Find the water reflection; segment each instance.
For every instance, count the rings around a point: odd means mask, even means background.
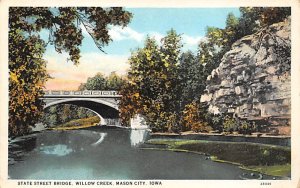
[[[171,152],[156,150],[141,149],[137,147],[147,139],[147,130],[136,130],[102,127],[96,127],[85,130],[55,131],[47,131],[37,134],[33,144],[27,145],[32,147],[20,161],[8,166],[8,172],[11,179],[64,179],[68,180],[73,179],[162,179],[239,179],[240,174],[246,171],[240,169],[236,166],[223,163],[216,163],[210,160],[206,160],[204,156],[189,153],[179,152]]]
[[[66,145],[60,144],[56,145],[48,146],[43,146],[38,149],[42,152],[42,153],[50,155],[63,156],[70,154],[70,153],[74,151]]]
[[[107,134],[108,133],[99,133],[100,137],[98,141],[97,139],[97,142],[93,143],[92,146],[96,146],[102,143]]]
[[[51,168],[41,169],[36,172],[33,173],[28,176],[28,179],[53,179],[57,180],[70,179],[88,179],[93,176],[93,170],[88,168],[82,167],[70,167],[66,168],[62,167],[60,168]]]
[[[147,135],[147,130],[131,130],[130,137],[131,146],[135,146],[134,147],[138,146],[144,142],[145,142]]]

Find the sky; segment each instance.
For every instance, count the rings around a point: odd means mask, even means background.
[[[109,33],[113,41],[103,48],[106,53],[101,52],[94,43],[93,40],[83,28],[84,39],[81,48],[81,55],[80,64],[76,67],[72,62],[67,61],[68,55],[64,53],[59,55],[55,50],[53,46],[48,45],[44,58],[47,60],[47,70],[52,78],[47,81],[46,86],[46,90],[76,90],[80,84],[86,82],[87,78],[93,76],[99,72],[108,75],[114,71],[121,75],[125,75],[129,67],[127,61],[130,56],[131,52],[139,47],[143,47],[144,41],[147,35],[153,37],[159,42],[161,38],[165,36],[168,31],[173,28],[176,32],[182,36],[183,47],[183,51],[189,50],[196,52],[198,43],[205,35],[206,27],[209,26],[224,28],[227,15],[231,12],[238,17],[240,14],[238,8],[125,8],[133,14],[133,18],[126,28],[122,28],[116,25],[110,28]],[[46,38],[47,34],[43,33],[44,37]]]

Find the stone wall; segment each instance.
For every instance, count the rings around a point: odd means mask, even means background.
[[[291,73],[290,75],[291,64],[290,49],[291,51],[290,20],[274,24],[261,30],[255,34],[244,37],[233,44],[231,50],[224,55],[218,68],[214,69],[211,74],[207,78],[207,86],[204,95],[201,96],[201,102],[208,104],[210,113],[231,113],[243,119],[254,120],[267,120],[276,124],[280,119],[288,123],[290,118],[291,94]]]

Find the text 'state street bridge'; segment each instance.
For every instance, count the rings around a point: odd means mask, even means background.
[[[115,119],[119,119],[119,109],[118,104],[120,100],[121,96],[117,91],[101,91],[95,90],[91,91],[87,90],[81,91],[55,91],[44,91],[44,97],[40,98],[46,103],[44,109],[57,104],[71,104],[90,109],[94,112],[100,117],[102,125],[106,125],[108,120]]]

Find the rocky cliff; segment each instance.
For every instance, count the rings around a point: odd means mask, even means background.
[[[231,50],[224,55],[218,68],[214,69],[211,74],[207,78],[207,85],[205,94],[201,96],[201,102],[208,104],[210,113],[231,113],[240,118],[251,120],[267,120],[272,124],[285,123],[289,124],[290,117],[291,95],[291,75],[290,71],[291,67],[291,59],[290,55],[291,47],[291,39],[290,20],[275,24],[263,29],[256,33],[242,38],[233,44]]]

